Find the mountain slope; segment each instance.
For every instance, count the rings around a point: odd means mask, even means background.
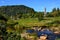
[[[0,9],[0,13],[6,14],[10,16],[13,15],[24,13],[33,13],[34,11],[34,9],[23,5],[14,5],[10,6],[1,6]]]

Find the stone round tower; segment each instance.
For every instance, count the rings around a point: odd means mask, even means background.
[[[46,8],[44,8],[44,18],[46,15]]]

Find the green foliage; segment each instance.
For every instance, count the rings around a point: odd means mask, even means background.
[[[54,8],[53,7],[52,12],[56,11],[56,8]]]
[[[7,40],[20,40],[21,38],[22,37],[15,32],[13,32],[7,35]]]
[[[43,15],[44,14],[39,12],[38,15],[38,19],[39,21],[43,20],[44,15],[43,17]]]
[[[53,8],[52,12],[47,15],[50,17],[55,17],[60,16],[60,9],[58,8]]]
[[[1,6],[0,9],[0,13],[6,14],[10,16],[13,15],[24,13],[33,13],[35,11],[31,8],[23,5],[14,5],[10,6]]]

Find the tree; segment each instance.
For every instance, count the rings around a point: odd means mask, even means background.
[[[60,14],[59,10],[60,10],[58,7],[57,9],[55,8],[54,7],[51,13],[51,16],[54,17],[59,16]]]
[[[57,7],[58,16],[60,16],[60,9],[58,8]]]
[[[55,10],[52,14],[53,18],[54,17],[58,16],[58,12],[56,11]]]
[[[58,7],[57,9],[58,13],[60,10]]]
[[[52,12],[56,11],[56,8],[54,8],[53,7]]]
[[[43,18],[43,13],[39,12],[38,13],[38,19],[40,22]]]

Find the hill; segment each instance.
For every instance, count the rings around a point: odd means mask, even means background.
[[[3,14],[7,14],[9,16],[18,14],[29,13],[33,13],[34,11],[34,9],[23,5],[12,5],[10,6],[1,6],[0,9],[0,13]]]

